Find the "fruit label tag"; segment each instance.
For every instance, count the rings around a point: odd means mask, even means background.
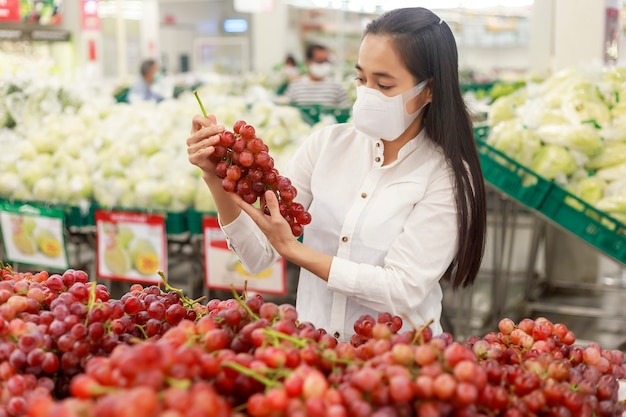
[[[96,265],[98,278],[152,284],[159,284],[163,281],[157,272],[161,271],[167,274],[167,240],[165,226],[165,220],[163,215],[133,212],[96,210],[95,214],[96,228],[96,250],[97,256]]]
[[[257,274],[249,274],[243,267],[235,253],[228,247],[227,242],[216,217],[206,216],[203,220],[203,229],[205,268],[205,283],[208,288],[224,290],[230,290],[232,285],[239,291],[243,290],[247,281],[246,290],[260,293],[286,295],[286,272],[285,261],[281,258],[271,267]]]
[[[2,201],[0,205],[0,227],[7,261],[12,262],[57,270],[65,270],[69,268],[69,264],[64,232],[65,228],[64,221],[64,211],[56,208],[43,207],[27,204],[18,204]]]

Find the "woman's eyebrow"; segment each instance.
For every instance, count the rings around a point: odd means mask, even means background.
[[[376,72],[372,75],[383,78],[389,78],[394,79],[396,78],[392,75],[386,72]],[[355,69],[359,71],[363,71],[361,67],[357,64],[355,65]]]

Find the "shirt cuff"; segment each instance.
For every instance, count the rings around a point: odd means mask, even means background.
[[[333,258],[327,283],[330,290],[339,292],[349,296],[356,293],[357,285],[357,278],[356,280],[357,273],[353,262],[337,257],[333,257]]]
[[[222,225],[221,221],[218,216],[218,222],[224,234],[229,247],[230,247],[234,250],[237,248],[232,245],[231,241],[238,242],[245,242],[248,240],[257,240],[254,233],[256,226],[253,220],[242,210],[239,215],[233,221],[226,225]]]

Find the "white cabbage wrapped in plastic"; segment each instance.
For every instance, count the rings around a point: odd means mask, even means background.
[[[618,195],[602,198],[595,206],[600,210],[609,213],[619,213],[626,214],[626,194]]]
[[[0,172],[0,197],[11,198],[20,191],[20,192],[24,192],[26,189],[19,175],[15,172],[6,172]]]
[[[529,167],[535,172],[546,179],[553,180],[570,175],[576,171],[578,167],[576,160],[570,151],[561,146],[552,144],[546,144],[539,149]]]
[[[581,199],[592,205],[594,205],[604,197],[605,190],[607,185],[606,181],[592,176],[592,177],[581,178],[570,183],[567,188],[569,191]]]
[[[602,69],[602,77],[598,84],[599,89],[602,95],[604,100],[609,106],[613,106],[620,101],[620,96],[619,92],[623,89],[626,82],[626,68],[619,66],[610,66]]]
[[[595,174],[594,173],[595,177],[609,181],[613,181],[620,180],[626,177],[626,163],[622,163],[620,164],[597,170]]]
[[[197,185],[196,178],[184,173],[173,173],[165,179],[167,188],[171,191],[172,197],[172,201],[167,210],[171,212],[179,212],[184,211],[192,207],[196,193],[196,187]]]
[[[217,210],[214,199],[208,188],[204,182],[201,178],[197,179],[196,193],[195,193],[193,206],[196,211],[208,213],[207,212],[213,213],[218,211]]]
[[[572,67],[568,67],[561,70],[538,85],[536,89],[536,94],[542,98],[548,107],[553,108],[561,108],[563,101],[563,97],[570,92],[579,89],[585,89],[595,84],[595,81],[590,79],[589,74],[578,68]]]
[[[94,185],[94,199],[101,207],[110,208],[121,206],[121,200],[124,195],[132,194],[132,186],[126,178],[122,176],[117,176],[103,177],[101,173],[99,172],[94,175],[93,181]]]
[[[604,125],[600,131],[601,138],[602,137],[605,143],[610,142],[619,142],[626,141],[626,113],[618,117],[614,117],[609,125]],[[626,112],[626,107],[624,109]]]
[[[527,166],[531,164],[535,155],[542,146],[540,139],[534,132],[524,127],[520,119],[512,119],[500,123],[490,130],[487,143],[522,164]]]
[[[32,160],[20,161],[16,164],[22,182],[27,189],[31,191],[35,183],[40,179],[47,176],[51,176],[52,173],[50,168],[52,164],[50,160],[51,159],[50,155],[45,154],[39,155]]]
[[[56,184],[55,180],[51,177],[43,177],[35,182],[33,186],[32,193],[33,199],[37,201],[44,202],[58,203],[59,202],[56,196]]]
[[[586,85],[575,89],[566,94],[562,98],[562,110],[564,115],[573,123],[589,123],[600,128],[610,124],[611,118],[611,113],[608,106],[601,98],[596,85]]]
[[[564,115],[561,109],[557,109],[548,107],[541,97],[529,97],[525,102],[517,107],[517,116],[525,127],[531,130],[533,130],[543,125],[564,124],[570,123]]]
[[[500,97],[493,102],[489,110],[488,119],[490,125],[494,126],[503,121],[517,117],[517,107],[521,106],[527,99],[527,93],[523,90],[519,90],[509,95]]]
[[[589,169],[594,170],[605,168],[621,164],[626,162],[626,142],[610,142],[604,142],[601,152],[597,155],[589,159],[585,166]]]
[[[574,150],[578,151],[588,156],[593,156],[599,154],[602,148],[602,141],[598,130],[590,125],[586,124],[574,125],[550,125],[542,126],[536,129],[536,133],[543,142],[562,146]]]

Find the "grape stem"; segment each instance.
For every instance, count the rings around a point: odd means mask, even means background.
[[[238,363],[234,362],[223,362],[222,365],[223,366],[230,368],[242,374],[254,379],[259,382],[263,384],[267,387],[278,387],[280,384],[277,382],[267,378],[259,374],[251,369],[244,366]]]
[[[185,307],[190,307],[193,305],[194,301],[188,299],[184,294],[182,290],[171,286],[168,281],[163,271],[158,271],[158,273],[162,280],[164,284],[165,290],[170,291],[177,293],[180,297]],[[204,298],[205,297],[201,297],[200,299]]]
[[[255,314],[239,295],[236,290],[234,286],[234,285],[231,284],[231,291],[233,295],[233,297],[241,307],[243,307],[249,315],[253,320],[258,320],[259,316]]]
[[[98,284],[94,280],[91,284],[90,293],[87,305],[87,310],[88,312],[92,310],[93,309],[96,297],[96,285]],[[87,326],[89,322],[89,318],[88,320],[89,315],[87,314],[85,318],[84,325]]]
[[[144,325],[135,324],[135,325],[141,332],[145,340],[149,338],[143,326]]]
[[[188,379],[180,379],[168,377],[166,377],[165,380],[168,385],[172,387],[186,390],[187,389],[191,386],[191,381]]]
[[[412,340],[411,344],[417,344],[417,343],[420,339],[425,329],[429,327],[430,325],[434,323],[434,319],[431,318],[427,323],[422,326],[418,327],[404,312],[402,315],[403,319],[409,323],[414,328],[416,332]]]
[[[197,90],[196,90],[193,92],[198,102],[204,117],[208,117],[207,113],[199,96]]]
[[[306,347],[311,339],[301,338],[294,337],[281,332],[269,327],[263,329],[265,334],[273,337],[276,339],[280,339],[289,341],[293,343],[297,347],[302,348]]]

